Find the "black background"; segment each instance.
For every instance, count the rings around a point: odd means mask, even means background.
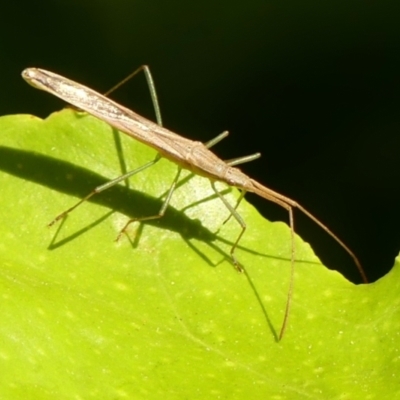
[[[143,63],[150,65],[158,90],[165,126],[187,137],[206,141],[227,128],[232,134],[213,150],[224,159],[261,151],[264,158],[241,167],[251,176],[270,187],[298,201],[324,222],[348,244],[359,257],[372,281],[389,271],[399,250],[400,238],[397,228],[400,224],[399,200],[400,90],[400,27],[398,2],[340,1],[271,1],[249,0],[245,2],[205,0],[200,2],[180,1],[123,0],[117,1],[59,0],[3,2],[0,9],[0,114],[32,113],[43,117],[62,107],[62,103],[29,87],[19,76],[24,67],[41,67],[64,75],[103,92]],[[296,231],[313,246],[316,252],[329,267],[340,270],[355,282],[361,280],[347,254],[314,224],[296,212]],[[111,97],[151,119],[153,115],[144,79],[137,78]],[[287,220],[285,212],[263,200],[249,194],[248,199],[270,220]]]

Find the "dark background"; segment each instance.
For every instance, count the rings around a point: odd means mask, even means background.
[[[33,90],[19,76],[24,67],[41,67],[61,74],[104,92],[142,63],[150,64],[156,82],[165,126],[188,137],[206,141],[227,128],[232,135],[213,150],[224,159],[261,151],[263,159],[245,165],[242,169],[264,184],[298,201],[323,221],[349,245],[359,257],[372,281],[389,271],[400,248],[399,177],[400,107],[400,39],[399,8],[394,1],[271,1],[249,0],[245,2],[205,0],[200,1],[124,0],[117,1],[55,0],[3,2],[0,9],[0,114],[32,113],[43,117],[62,107],[62,102]],[[314,224],[296,212],[296,231],[311,244],[324,263],[343,272],[354,281],[360,281],[354,266],[346,253]],[[154,118],[144,78],[136,79],[113,95],[116,100],[146,116]],[[263,200],[249,194],[248,198],[269,220],[287,220],[285,212]]]

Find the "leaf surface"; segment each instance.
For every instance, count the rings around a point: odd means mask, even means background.
[[[296,266],[293,302],[287,331],[281,343],[276,340],[283,318],[290,273],[290,233],[286,224],[265,221],[252,206],[243,201],[238,210],[248,227],[236,253],[247,272],[238,274],[230,262],[229,250],[241,229],[233,218],[221,227],[229,213],[213,192],[207,179],[184,175],[163,218],[145,223],[133,223],[117,243],[115,238],[128,219],[157,213],[176,171],[176,165],[164,159],[155,166],[85,202],[66,218],[51,228],[45,227],[56,215],[75,204],[96,186],[150,161],[156,154],[153,150],[115,131],[97,119],[65,109],[43,120],[27,115],[6,116],[0,119],[0,231],[0,285],[1,289],[0,328],[0,394],[3,399],[33,398],[38,399],[200,399],[209,398],[232,399],[349,399],[398,398],[400,390],[399,378],[400,359],[399,264],[386,276],[374,284],[356,286],[321,265],[309,246],[296,237]],[[239,193],[231,189],[225,195],[233,205]]]

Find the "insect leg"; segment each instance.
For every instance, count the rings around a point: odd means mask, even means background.
[[[183,168],[179,167],[177,173],[167,194],[166,198],[163,203],[161,207],[159,212],[156,214],[151,216],[134,218],[129,220],[128,221],[121,230],[116,239],[116,241],[118,241],[123,233],[125,233],[127,229],[130,224],[136,221],[144,221],[157,219],[163,217],[171,199],[173,193],[176,187],[182,169]]]
[[[229,135],[229,132],[227,131],[225,131],[223,132],[214,138],[209,141],[205,143],[204,142],[205,147],[210,148],[215,145],[221,141]]]
[[[291,235],[291,263],[290,272],[289,285],[283,321],[281,327],[280,332],[278,337],[279,342],[282,339],[286,329],[288,323],[288,319],[290,312],[294,281],[295,256],[295,244],[294,225],[293,208],[288,206],[289,219],[289,223]]]
[[[218,196],[230,212],[233,217],[234,217],[241,227],[241,231],[238,236],[230,251],[233,263],[235,267],[239,272],[243,272],[243,268],[238,261],[235,255],[235,250],[238,244],[246,229],[246,225],[243,219],[237,212],[234,208],[217,189],[214,182],[211,180],[211,185],[214,191]],[[243,195],[242,198],[244,197],[245,191],[242,192]]]
[[[99,193],[140,172],[154,165],[160,160],[161,156],[157,153],[155,159],[138,168],[128,172],[106,183],[95,188],[86,196],[74,205],[60,214],[47,225],[51,226],[58,221],[66,216],[80,205],[89,199],[94,195]],[[162,119],[155,85],[149,67],[146,65],[142,65],[127,77],[109,90],[104,95],[106,96],[113,92],[137,74],[142,71],[144,72],[148,85],[158,125],[162,126]]]
[[[48,226],[51,226],[58,221],[66,216],[80,205],[89,199],[96,194],[104,191],[124,180],[152,166],[160,160],[161,156],[158,154],[155,159],[136,169],[105,183],[105,184],[99,186],[92,190],[89,194],[79,201],[73,206],[66,210],[60,214],[49,223]]]
[[[150,69],[147,65],[142,65],[124,79],[114,86],[103,95],[107,96],[116,90],[127,82],[140,72],[143,71],[145,75],[151,98],[156,117],[157,125],[163,126],[160,108],[157,94],[153,78]]]
[[[233,166],[252,161],[257,159],[261,157],[261,153],[256,153],[254,154],[224,161],[230,166]],[[236,210],[243,199],[246,193],[245,191],[241,191],[240,195],[234,207],[234,210]],[[226,224],[232,216],[232,212],[223,223],[222,225]]]
[[[132,78],[137,74],[142,71],[144,72],[145,76],[148,86],[152,102],[156,117],[157,125],[163,126],[160,108],[157,94],[155,85],[150,69],[147,65],[142,65],[122,81],[109,90],[105,95],[107,95],[118,88]],[[157,219],[162,217],[165,213],[177,184],[182,168],[179,167],[171,186],[168,191],[165,199],[158,213],[154,215],[145,217],[136,218],[128,220],[124,227],[120,231],[116,239],[117,242],[123,233],[126,231],[130,224],[136,221],[143,221]],[[162,157],[158,154],[155,159],[151,165],[153,165]],[[226,137],[228,133],[223,132],[219,137],[221,137],[219,141]],[[225,136],[221,136],[225,134]]]

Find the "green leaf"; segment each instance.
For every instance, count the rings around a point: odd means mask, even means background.
[[[354,286],[337,273],[322,266],[308,245],[296,237],[296,263],[295,284],[288,328],[282,342],[276,340],[283,318],[290,274],[290,233],[286,224],[265,221],[253,207],[243,202],[238,210],[249,226],[236,253],[247,274],[237,274],[230,261],[230,248],[240,230],[234,218],[221,227],[229,213],[214,195],[207,179],[187,175],[179,185],[164,218],[146,223],[133,223],[117,243],[115,239],[128,218],[157,214],[177,168],[166,160],[132,178],[128,186],[123,183],[92,198],[52,228],[45,227],[56,215],[73,205],[99,184],[150,161],[156,155],[153,150],[113,130],[107,125],[87,115],[65,110],[43,120],[25,115],[1,117],[0,122],[0,236],[1,284],[0,333],[0,398],[5,399],[223,399],[340,399],[395,398],[400,395],[399,304],[400,269],[398,263],[389,275],[374,284]],[[238,193],[234,189],[225,194],[233,205]]]

